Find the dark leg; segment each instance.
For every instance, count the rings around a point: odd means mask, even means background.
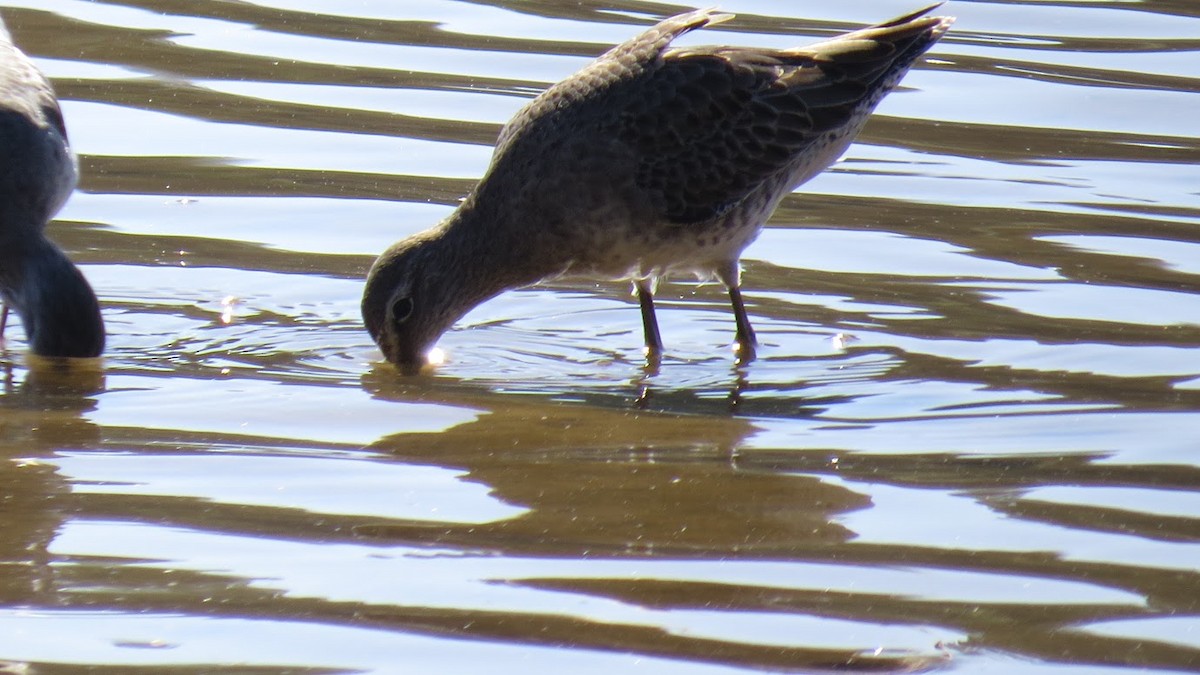
[[[9,311],[9,306],[0,302],[0,341],[2,341],[7,322]]]
[[[734,311],[736,326],[736,340],[738,347],[739,360],[746,362],[754,359],[757,345],[755,333],[749,321],[739,287],[734,286],[729,289],[730,300]]]
[[[718,276],[728,289],[736,324],[736,342],[739,361],[744,363],[754,359],[756,351],[756,337],[748,317],[740,289],[740,270],[737,263],[733,262],[718,271]]]
[[[635,282],[643,323],[646,349],[648,355],[657,356],[662,354],[663,346],[654,309],[652,281],[648,279],[639,279]]]

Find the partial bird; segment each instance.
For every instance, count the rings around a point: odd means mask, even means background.
[[[671,48],[671,43],[685,33],[729,20],[733,15],[706,8],[671,17],[609,51],[572,76],[550,87],[519,111],[502,129],[487,173],[454,212],[438,225],[398,242],[381,254],[369,271],[361,307],[366,328],[387,359],[406,372],[420,371],[437,339],[470,309],[506,290],[565,276],[632,280],[640,305],[647,354],[657,358],[664,349],[652,299],[658,279],[685,272],[720,280],[728,290],[736,324],[738,361],[752,360],[757,342],[740,291],[740,256],[784,197],[838,159],[885,95],[893,90],[915,61],[944,35],[954,19],[927,15],[936,5],[804,48],[774,49],[716,46]]]
[[[0,18],[0,305],[0,340],[6,326],[10,307],[19,315],[32,353],[50,357],[97,357],[104,349],[105,333],[99,305],[91,286],[62,250],[45,236],[45,227],[73,191],[77,181],[77,162],[69,144],[63,117],[51,83],[15,44]]]

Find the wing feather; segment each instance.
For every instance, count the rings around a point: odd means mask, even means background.
[[[636,180],[669,220],[680,223],[697,222],[716,218],[737,204],[764,181],[793,168],[793,163],[828,132],[859,122],[894,84],[886,80],[904,69],[941,35],[939,18],[916,18],[933,7],[911,16],[908,23],[893,21],[802,49],[777,50],[716,47],[676,49],[664,52],[657,65],[631,82],[615,131],[618,138],[632,148],[637,159]]]

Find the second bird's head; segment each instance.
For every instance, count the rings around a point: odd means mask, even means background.
[[[0,299],[12,307],[21,318],[31,352],[42,357],[94,358],[102,354],[105,343],[105,328],[98,301],[92,288],[83,275],[55,245],[43,241],[43,245],[36,248],[21,263],[20,282],[11,288],[0,289]]]

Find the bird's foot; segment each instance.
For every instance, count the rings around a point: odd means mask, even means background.
[[[653,377],[659,374],[661,367],[663,352],[661,347],[647,345],[643,350],[645,362],[643,366],[643,377]]]
[[[757,353],[757,345],[753,342],[736,341],[732,346],[732,350],[735,355],[735,363],[740,366],[748,364],[756,359]]]

